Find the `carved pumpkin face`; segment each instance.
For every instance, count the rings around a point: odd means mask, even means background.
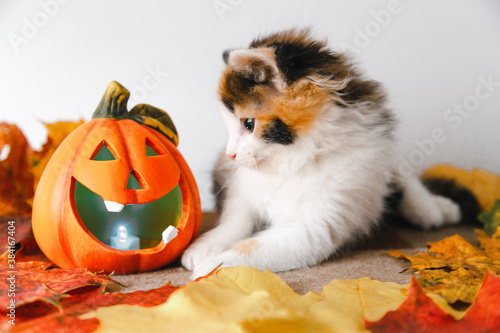
[[[172,262],[195,236],[199,227],[201,215],[198,191],[193,177],[186,163],[176,148],[177,136],[173,123],[165,112],[147,105],[138,105],[129,112],[126,108],[129,92],[116,82],[111,82],[91,121],[74,130],[58,148],[47,165],[38,185],[33,207],[33,231],[38,244],[47,257],[63,268],[84,267],[108,272],[127,273],[154,269]]]

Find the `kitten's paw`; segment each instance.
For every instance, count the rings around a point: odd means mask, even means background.
[[[442,214],[443,218],[443,224],[454,224],[460,222],[461,218],[461,213],[459,205],[450,199],[444,197],[438,196],[435,198],[436,204],[440,210]]]
[[[218,267],[220,268],[227,267],[221,262],[213,258],[205,258],[205,260],[196,265],[191,276],[191,279],[194,280],[200,277],[206,276],[208,274]]]
[[[223,246],[214,245],[213,243],[203,242],[195,242],[188,247],[183,253],[181,258],[181,262],[182,266],[188,270],[193,271],[197,267],[202,264],[204,260],[209,257],[216,254],[223,252],[224,250]]]
[[[207,275],[220,265],[220,268],[229,267],[233,267],[243,265],[248,265],[248,261],[246,260],[245,256],[241,254],[234,251],[228,250],[218,255],[207,257],[196,265],[193,270],[193,273],[191,277],[194,280],[200,277]]]
[[[451,199],[435,195],[428,203],[426,207],[421,207],[421,211],[414,215],[411,221],[425,229],[429,229],[442,226],[448,224],[453,224],[458,223],[461,219],[461,214],[459,205],[452,201]]]

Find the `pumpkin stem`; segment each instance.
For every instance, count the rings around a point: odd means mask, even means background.
[[[112,81],[108,86],[98,106],[93,114],[92,118],[127,118],[128,116],[127,104],[130,94],[128,90],[116,81]]]

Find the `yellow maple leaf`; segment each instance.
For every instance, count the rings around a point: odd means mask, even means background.
[[[419,278],[419,282],[425,287],[425,291],[429,293],[434,293],[440,295],[448,302],[452,304],[460,300],[461,302],[472,303],[483,280],[485,272],[481,270],[459,268],[450,272],[443,269],[431,270],[424,270]]]
[[[263,272],[244,266],[233,268],[225,268],[219,271],[217,275],[188,285],[172,294],[165,304],[150,308],[123,305],[100,308],[83,318],[97,317],[101,324],[99,332],[177,331],[182,332],[202,331],[207,332],[340,332],[368,332],[364,326],[363,319],[378,320],[388,311],[395,310],[406,298],[405,290],[408,286],[395,283],[377,281],[366,278],[355,280],[335,280],[326,286],[320,294],[313,292],[303,295],[297,294],[277,275],[268,271]]]
[[[478,241],[480,242],[480,245],[484,250],[487,255],[495,260],[500,260],[500,227],[498,227],[496,231],[491,238],[482,230],[477,229],[476,232]]]
[[[500,227],[491,239],[483,230],[476,230],[482,249],[473,246],[461,236],[455,235],[436,242],[429,243],[428,253],[421,253],[414,255],[405,254],[397,250],[389,253],[392,257],[408,259],[412,263],[411,268],[416,269],[420,275],[418,280],[425,291],[440,295],[451,304],[460,301],[467,303],[472,303],[488,269],[496,274],[500,273]]]

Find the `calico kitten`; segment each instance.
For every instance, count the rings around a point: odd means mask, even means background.
[[[399,206],[402,215],[416,225],[427,228],[458,222],[461,218],[460,207],[450,199],[430,193],[417,177],[405,177],[399,174],[394,155],[394,133],[396,122],[394,115],[386,106],[386,96],[379,83],[363,78],[345,55],[329,50],[324,42],[313,39],[307,31],[290,30],[254,40],[248,49],[226,51],[223,58],[227,65],[222,75],[218,91],[221,102],[221,113],[229,132],[226,152],[219,159],[214,172],[215,183],[221,215],[219,226],[201,235],[182,255],[182,265],[193,272],[193,278],[207,274],[219,265],[226,266],[247,265],[262,270],[269,269],[274,272],[308,267],[322,262],[347,243],[369,233],[379,222],[384,211],[385,198],[394,190],[401,191],[402,197]]]

